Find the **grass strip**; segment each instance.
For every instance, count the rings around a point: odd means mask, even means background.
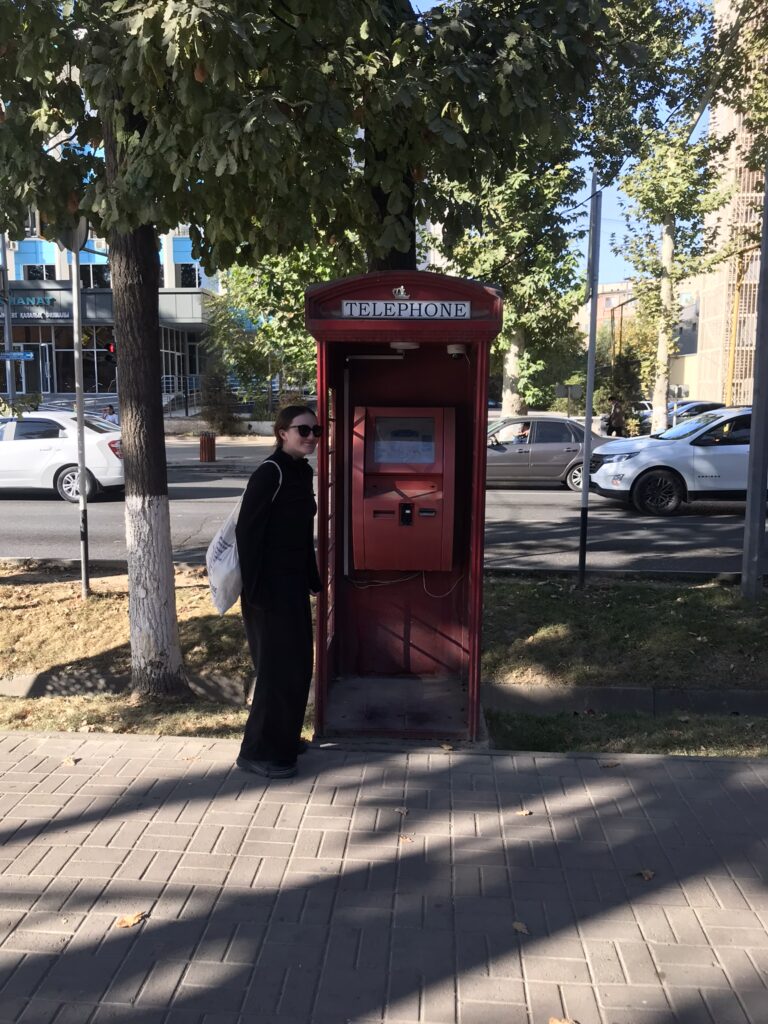
[[[635,713],[613,713],[588,715],[563,713],[544,716],[488,710],[486,716],[492,744],[496,749],[509,750],[552,752],[653,753],[668,755],[768,758],[768,719],[742,716],[714,716],[690,715],[657,717]]]
[[[710,582],[700,584],[592,579],[584,590],[579,590],[570,579],[504,579],[489,577],[485,587],[482,678],[505,684],[562,684],[574,686],[616,685],[707,689],[729,688],[764,689],[768,680],[766,665],[767,600],[753,607],[742,599],[738,588]]]
[[[97,732],[236,739],[242,735],[248,711],[244,708],[235,708],[219,703],[201,700],[189,701],[155,701],[128,694],[91,694],[29,698],[0,697],[0,731],[24,730],[50,732]],[[304,736],[312,736],[312,709],[310,705],[305,716]]]

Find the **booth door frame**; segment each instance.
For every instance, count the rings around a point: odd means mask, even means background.
[[[337,435],[337,390],[329,387],[328,346],[324,339],[318,339],[318,418],[325,428],[318,450],[318,560],[322,585],[317,600],[317,641],[315,675],[315,729],[321,736],[324,732],[329,682],[328,669],[334,658],[335,629],[337,516],[344,511],[338,508],[336,497],[338,487],[336,447],[340,440]],[[478,738],[480,695],[480,668],[482,625],[482,578],[484,570],[485,470],[485,427],[487,415],[483,389],[476,389],[474,416],[475,422],[473,454],[470,542],[470,600],[468,634],[468,737],[472,742]],[[488,374],[489,344],[483,340],[475,342],[478,379],[482,380]],[[333,476],[329,477],[329,467],[332,459],[335,463]]]

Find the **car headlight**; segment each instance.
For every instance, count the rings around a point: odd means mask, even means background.
[[[602,459],[603,464],[614,463],[622,463],[637,456],[641,452],[638,451],[618,454],[611,454],[603,456]]]

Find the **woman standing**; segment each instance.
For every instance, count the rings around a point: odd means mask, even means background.
[[[268,778],[287,778],[296,774],[296,761],[313,669],[313,641],[309,595],[318,592],[321,585],[314,551],[313,520],[317,510],[313,493],[312,470],[305,458],[313,453],[322,430],[312,410],[305,406],[288,406],[280,411],[273,426],[278,448],[252,475],[244,495],[236,529],[237,546],[243,582],[241,605],[247,639],[256,674],[256,687],[237,763],[240,768]]]

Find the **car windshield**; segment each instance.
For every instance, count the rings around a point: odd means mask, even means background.
[[[721,415],[719,411],[711,411],[713,412],[703,413],[691,419],[687,419],[660,433],[651,435],[652,438],[674,440],[686,438],[696,433],[701,429],[720,419]]]

